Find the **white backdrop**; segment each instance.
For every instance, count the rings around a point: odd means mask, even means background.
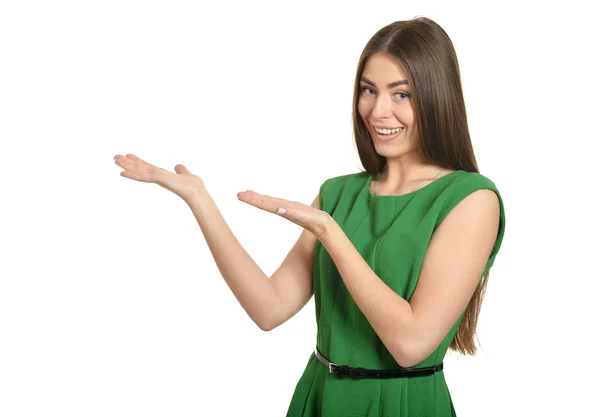
[[[352,140],[350,116],[353,78],[360,53],[371,35],[388,23],[421,15],[434,19],[449,33],[459,56],[472,139],[481,172],[495,182],[504,198],[507,223],[504,243],[492,272],[478,327],[479,354],[474,358],[448,353],[444,371],[459,417],[598,415],[594,335],[598,328],[597,280],[597,210],[591,199],[598,189],[596,162],[598,96],[597,27],[593,13],[576,0],[564,3],[505,1],[500,4],[471,5],[463,2],[349,2],[334,6],[326,2],[218,2],[202,5],[192,1],[15,1],[0,2],[0,196],[0,416],[283,416],[315,343],[314,301],[284,325],[265,334],[250,321],[220,276],[193,215],[183,200],[161,188],[120,177],[112,155],[132,153],[169,170],[181,162],[202,178],[236,236],[268,276],[274,272],[300,234],[300,226],[240,202],[236,193],[248,189],[309,204],[325,179],[362,170]]]

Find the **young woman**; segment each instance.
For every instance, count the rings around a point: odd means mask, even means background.
[[[455,412],[443,372],[443,360],[448,348],[464,354],[475,355],[474,332],[489,274],[504,235],[504,206],[494,182],[479,173],[469,134],[458,63],[452,43],[445,31],[431,19],[421,17],[393,23],[379,30],[367,44],[359,60],[354,88],[353,117],[355,142],[365,171],[327,179],[310,206],[249,191],[238,193],[239,200],[284,217],[305,229],[273,277],[267,277],[235,238],[206,189],[203,180],[178,164],[174,173],[156,167],[130,154],[114,157],[125,178],[156,183],[182,197],[194,213],[221,274],[249,316],[263,331],[275,328],[294,316],[314,294],[318,328],[316,347],[296,387],[288,412],[288,417],[381,416],[455,416]]]

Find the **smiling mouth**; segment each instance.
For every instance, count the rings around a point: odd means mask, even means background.
[[[404,129],[403,127],[399,127],[391,129],[385,128],[378,128],[374,127],[374,129],[378,134],[383,135],[391,135],[399,132]]]
[[[372,127],[374,134],[374,139],[380,142],[389,142],[393,141],[397,138],[403,133],[405,129],[404,127],[391,129],[379,128]]]

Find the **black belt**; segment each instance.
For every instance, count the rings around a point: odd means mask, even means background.
[[[316,357],[329,368],[329,373],[338,376],[348,376],[356,378],[385,378],[408,377],[414,377],[430,375],[443,369],[443,362],[437,365],[419,368],[408,368],[400,370],[372,370],[361,368],[351,367],[344,365],[337,365],[329,361],[324,357],[321,354],[317,348],[315,352]]]

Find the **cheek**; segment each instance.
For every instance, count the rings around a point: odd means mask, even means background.
[[[408,114],[408,118],[410,122],[410,123],[415,124],[416,120],[415,121],[416,115],[416,114],[413,106],[411,104],[409,111],[407,112]]]
[[[371,112],[371,107],[372,107],[369,102],[363,99],[359,99],[358,104],[358,111],[361,116],[363,119],[367,119],[369,115]]]

